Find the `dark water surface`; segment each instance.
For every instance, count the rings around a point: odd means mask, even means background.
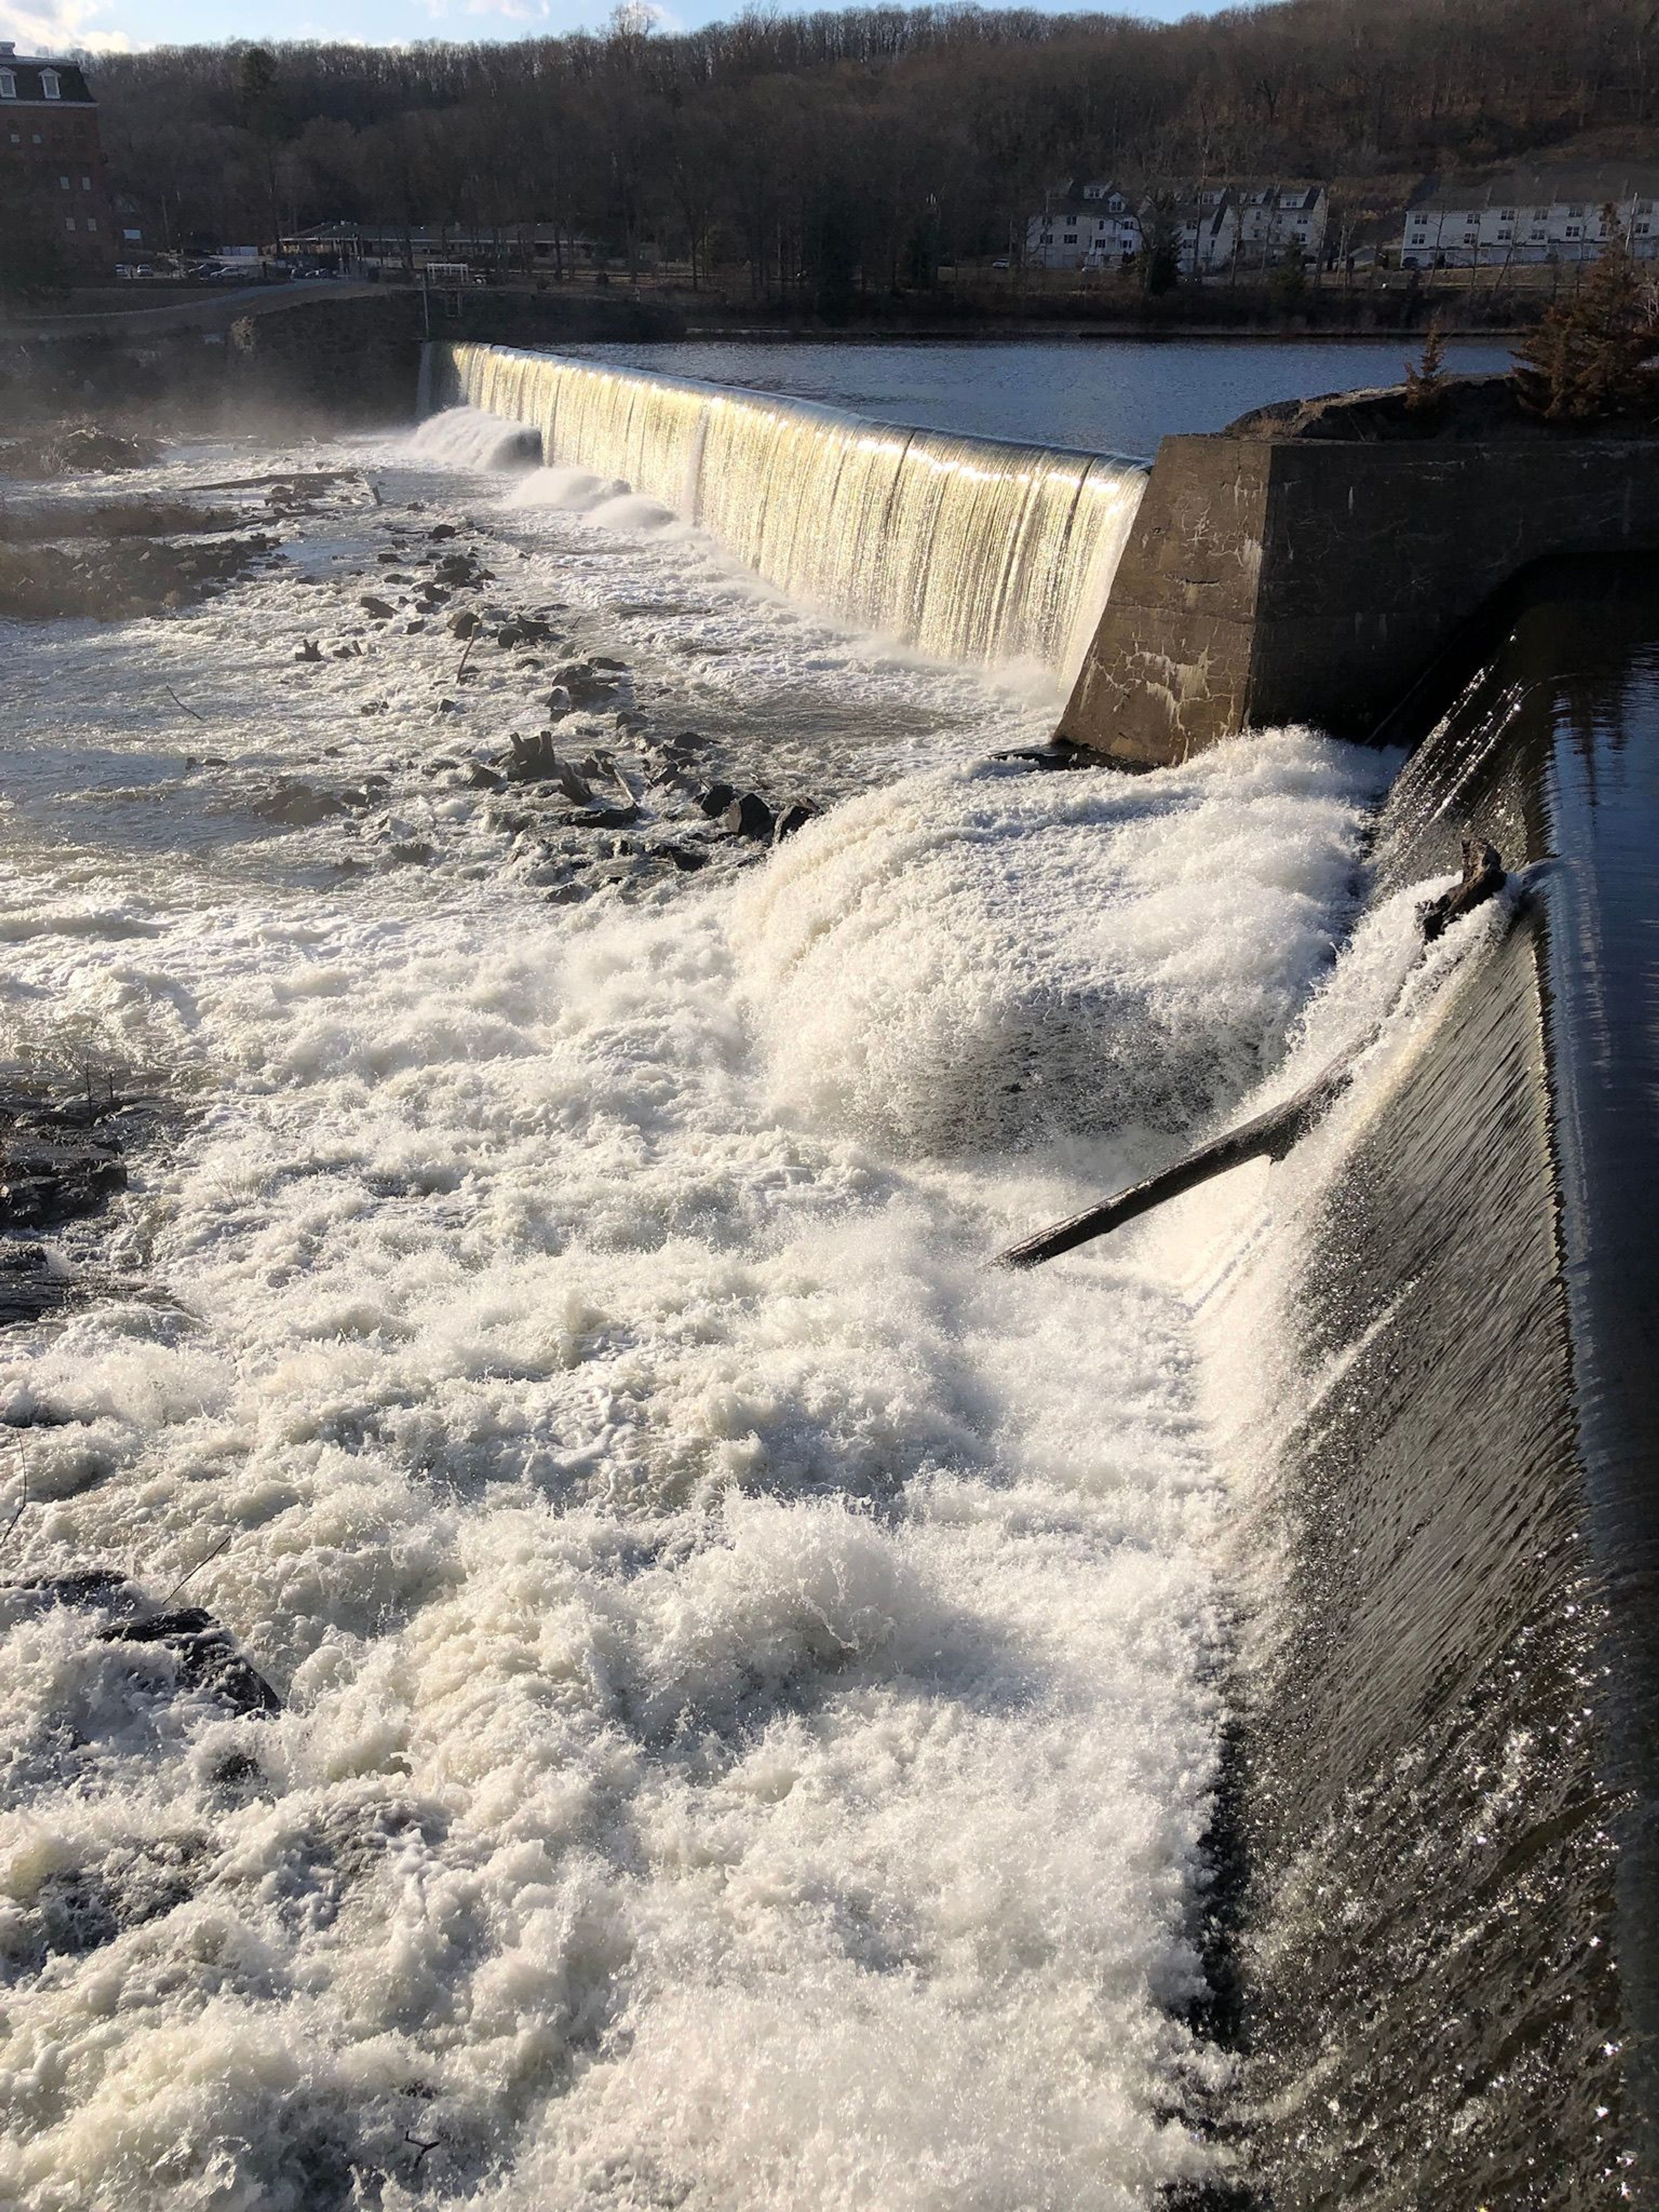
[[[1403,338],[1360,341],[1055,339],[1007,341],[699,340],[672,344],[603,345],[568,349],[582,358],[819,401],[884,421],[1098,452],[1150,456],[1165,434],[1218,430],[1248,410],[1284,398],[1396,383],[1421,342]],[[1448,347],[1447,368],[1460,373],[1498,372],[1509,367],[1509,350],[1500,343],[1463,343]]]

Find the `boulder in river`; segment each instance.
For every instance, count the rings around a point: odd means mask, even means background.
[[[775,828],[775,817],[769,806],[757,793],[748,792],[734,796],[720,814],[720,819],[726,830],[757,842],[771,842]]]
[[[264,821],[283,827],[308,827],[348,811],[346,801],[337,793],[319,789],[298,780],[283,777],[270,793],[255,805],[253,811]]]
[[[126,1576],[113,1569],[88,1568],[27,1578],[4,1587],[6,1595],[36,1595],[43,1606],[61,1605],[104,1616],[92,1633],[96,1643],[155,1649],[169,1656],[173,1686],[179,1692],[204,1690],[241,1714],[275,1714],[282,1709],[276,1692],[237,1649],[228,1632],[204,1607],[156,1605]]]

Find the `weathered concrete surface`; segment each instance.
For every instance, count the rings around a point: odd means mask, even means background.
[[[1306,722],[1346,738],[1364,738],[1492,592],[1521,568],[1553,554],[1659,550],[1659,441],[1610,440],[1374,442],[1305,441],[1222,434],[1164,441],[1093,642],[1057,733],[1134,763],[1172,763],[1244,728]]]

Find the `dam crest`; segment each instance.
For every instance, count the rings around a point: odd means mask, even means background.
[[[495,345],[434,343],[422,360],[422,400],[429,410],[468,406],[538,431],[544,461],[613,476],[707,533],[754,573],[795,599],[860,629],[897,637],[932,659],[986,664],[1034,664],[1069,684],[1087,653],[1147,479],[1144,464],[1104,456],[882,423],[821,404]]]

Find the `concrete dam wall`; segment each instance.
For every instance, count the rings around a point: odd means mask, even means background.
[[[1589,562],[1542,574],[1495,624],[1483,656],[1401,775],[1379,827],[1376,898],[1456,865],[1458,830],[1473,819],[1527,875],[1519,903],[1334,1154],[1290,1164],[1310,1186],[1292,1280],[1277,1280],[1280,1252],[1249,1262],[1221,1296],[1218,1327],[1261,1328],[1265,1305],[1298,1347],[1251,1540],[1279,1586],[1285,1634],[1245,1674],[1231,1828],[1242,1887],[1236,1957],[1249,2170],[1275,2207],[1573,2206],[1642,2201],[1653,2112],[1655,1713],[1659,1431],[1652,1347],[1659,1325],[1658,1206],[1646,1156],[1659,1093],[1651,950],[1651,849],[1659,816],[1659,565]]]
[[[1137,763],[1170,763],[1248,727],[1303,723],[1362,740],[1495,591],[1528,563],[1553,555],[1659,550],[1659,441],[1294,438],[1227,434],[1165,439],[1126,544],[1098,626],[1058,727],[1062,737]]]

